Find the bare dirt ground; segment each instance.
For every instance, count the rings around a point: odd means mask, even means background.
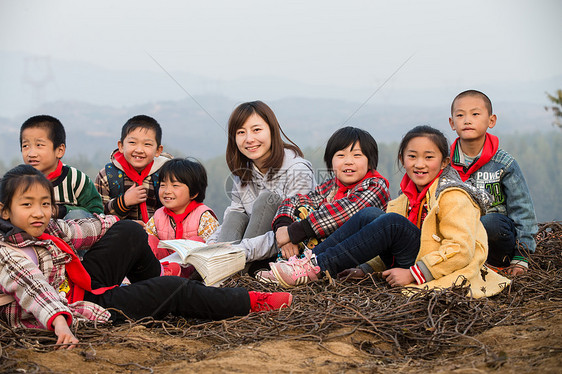
[[[268,312],[216,322],[197,321],[172,318],[165,321],[142,320],[119,326],[80,325],[76,333],[82,344],[74,350],[54,350],[51,345],[56,341],[52,333],[34,330],[12,330],[0,325],[0,372],[38,373],[122,373],[139,372],[170,373],[174,372],[223,373],[269,372],[276,373],[335,373],[346,372],[391,373],[405,372],[460,373],[562,373],[562,226],[556,223],[542,225],[538,238],[539,247],[531,259],[530,271],[526,275],[516,278],[510,289],[495,298],[474,300],[464,296],[463,287],[437,292],[423,292],[409,298],[395,289],[387,288],[381,280],[367,279],[361,282],[324,282],[295,289],[294,307],[278,312]],[[258,290],[273,290],[248,277],[234,277],[228,285],[239,285]]]

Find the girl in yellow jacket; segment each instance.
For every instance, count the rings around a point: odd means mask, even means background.
[[[355,215],[328,238],[312,250],[306,251],[303,258],[294,257],[288,260],[271,264],[272,272],[282,286],[291,287],[319,279],[324,272],[362,275],[366,272],[383,270],[383,278],[392,286],[440,287],[445,288],[468,281],[472,297],[490,296],[500,292],[511,281],[485,267],[488,249],[486,232],[479,219],[492,200],[488,194],[462,182],[456,171],[449,166],[449,149],[447,139],[440,131],[428,126],[418,126],[408,132],[401,141],[397,158],[406,171],[401,183],[402,194],[388,204],[386,215],[377,208],[365,208]]]

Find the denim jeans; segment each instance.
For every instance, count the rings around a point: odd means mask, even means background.
[[[505,215],[500,213],[490,213],[481,217],[481,221],[488,235],[488,244],[489,248],[487,261],[491,265],[499,267],[504,267],[509,266],[515,250],[516,244],[516,232],[514,223],[512,219]]]
[[[313,252],[316,256],[319,267],[323,271],[327,271],[333,276],[346,269],[355,267],[380,255],[387,267],[394,267],[407,268],[414,265],[420,246],[420,239],[421,231],[405,217],[395,213],[383,213],[380,209],[370,207],[361,210],[352,217],[348,221],[321,243],[314,248]]]
[[[64,216],[63,220],[73,220],[78,219],[91,218],[95,216],[91,213],[85,210],[79,209],[75,209],[68,211],[68,213]]]

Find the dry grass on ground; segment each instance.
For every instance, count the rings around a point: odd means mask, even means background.
[[[562,371],[562,340],[559,330],[562,320],[562,226],[558,222],[541,225],[537,253],[531,256],[531,271],[515,279],[511,287],[495,298],[475,300],[465,297],[463,287],[436,292],[421,292],[407,298],[399,290],[387,288],[381,280],[368,279],[358,282],[326,281],[294,289],[295,301],[292,308],[278,312],[261,313],[217,322],[196,321],[173,318],[163,321],[143,320],[120,326],[102,326],[82,325],[76,330],[81,345],[72,351],[55,351],[52,346],[56,340],[52,333],[38,330],[14,330],[2,325],[0,331],[0,372],[52,372],[78,373],[89,372],[146,373],[197,372],[201,373],[230,372],[316,372],[323,373],[346,372],[437,372],[558,373]],[[234,277],[227,286],[241,285],[256,290],[272,290],[248,277]]]

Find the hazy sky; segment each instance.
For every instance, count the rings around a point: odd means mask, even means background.
[[[314,85],[330,84],[342,87],[377,87],[396,72],[392,79],[392,87],[477,86],[483,82],[548,79],[562,74],[562,51],[560,40],[562,33],[562,1],[524,1],[520,0],[482,1],[317,1],[183,1],[50,1],[0,0],[0,51],[16,51],[66,60],[78,60],[113,69],[162,71],[152,57],[169,72],[183,71],[215,79],[226,80],[250,77],[273,76]]]

